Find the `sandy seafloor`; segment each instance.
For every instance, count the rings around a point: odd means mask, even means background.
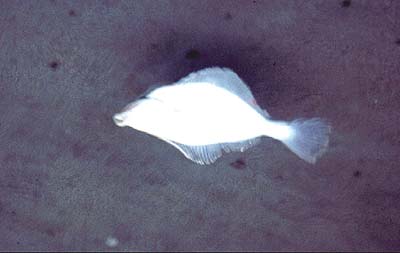
[[[81,251],[201,251],[296,251],[396,251],[400,250],[400,129],[400,1],[339,1],[333,0],[309,1],[64,1],[0,1],[0,250]],[[246,152],[226,154],[211,166],[198,165],[188,160],[174,147],[153,137],[131,129],[116,127],[110,117],[152,85],[171,83],[191,72],[209,66],[231,67],[247,82],[261,107],[266,108],[274,119],[292,120],[299,117],[323,117],[331,122],[333,129],[329,150],[314,166],[302,161],[279,142],[268,138]]]

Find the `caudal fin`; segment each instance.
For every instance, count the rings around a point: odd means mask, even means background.
[[[311,119],[299,119],[295,120],[289,124],[292,131],[290,137],[281,140],[288,148],[301,158],[306,161],[314,164],[318,158],[322,156],[325,152],[328,146],[329,140],[329,135],[331,131],[331,127],[326,122],[319,118],[313,118]]]

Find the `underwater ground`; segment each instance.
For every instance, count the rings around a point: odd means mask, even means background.
[[[177,0],[173,1],[42,1],[1,1],[0,20],[0,250],[139,251],[225,250],[275,251],[396,251],[400,250],[400,84],[400,1],[323,0],[319,1],[220,1]],[[119,128],[112,122],[112,116],[154,84],[169,84],[195,70],[210,66],[230,67],[246,81],[261,107],[266,108],[274,119],[291,120],[301,117],[323,117],[331,122],[333,129],[329,150],[315,165],[303,162],[278,141],[266,138],[258,145],[242,153],[226,154],[210,166],[201,166],[187,159],[174,147],[156,138],[128,128]]]

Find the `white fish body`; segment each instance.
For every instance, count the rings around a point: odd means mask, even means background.
[[[142,98],[128,105],[124,110],[113,117],[115,123],[119,126],[129,126],[157,137],[169,143],[178,149],[188,158],[199,164],[208,164],[212,163],[225,152],[238,151],[243,151],[257,143],[262,135],[280,140],[301,158],[311,163],[315,163],[317,158],[323,154],[328,146],[330,129],[329,125],[317,117],[309,120],[296,120],[292,122],[275,121],[271,119],[267,112],[258,106],[250,90],[236,74],[231,69],[214,67],[201,70],[193,73],[171,85],[164,86],[154,90]]]

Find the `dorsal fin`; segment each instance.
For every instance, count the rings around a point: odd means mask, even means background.
[[[183,85],[189,83],[204,82],[211,83],[217,86],[225,89],[239,97],[251,106],[261,114],[267,116],[265,117],[270,117],[266,110],[261,109],[258,105],[252,93],[249,88],[238,75],[228,68],[212,67],[211,68],[207,68],[194,72],[183,78],[179,80],[176,84]]]
[[[155,90],[163,86],[164,85],[158,84],[152,84],[154,85],[150,85],[146,90],[147,91],[145,91],[136,98],[139,99],[146,98],[147,96],[148,95]]]

